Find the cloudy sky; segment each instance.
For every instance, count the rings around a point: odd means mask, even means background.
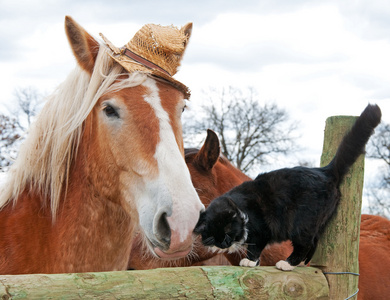
[[[0,105],[5,106],[15,100],[13,93],[16,88],[33,86],[43,93],[49,94],[63,80],[75,65],[63,28],[65,15],[70,15],[95,37],[101,32],[117,46],[121,46],[128,42],[137,30],[146,23],[181,26],[188,22],[193,22],[193,34],[177,78],[190,87],[192,91],[191,106],[196,110],[196,105],[202,103],[202,88],[234,86],[243,88],[251,86],[257,89],[261,101],[275,103],[289,113],[291,119],[299,121],[300,144],[304,158],[318,163],[322,148],[323,132],[326,117],[334,115],[359,115],[368,102],[380,104],[384,122],[390,122],[390,2],[385,0],[340,0],[336,1],[296,0],[267,1],[205,0],[190,1],[168,0],[119,1],[27,0],[14,1],[0,0]],[[370,162],[368,168],[373,172],[375,163]]]

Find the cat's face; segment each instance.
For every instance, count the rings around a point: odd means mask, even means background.
[[[210,247],[215,247],[231,252],[235,252],[240,248],[236,246],[243,244],[247,237],[247,230],[246,228],[247,218],[245,214],[239,210],[237,206],[228,198],[222,196],[212,201],[209,207],[205,211],[201,213],[199,220],[194,230],[194,232],[201,235],[203,245]]]

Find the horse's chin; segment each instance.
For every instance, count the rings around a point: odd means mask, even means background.
[[[183,258],[188,256],[192,253],[193,249],[193,245],[191,245],[188,249],[177,251],[163,250],[159,248],[159,247],[155,245],[145,236],[144,237],[144,242],[152,255],[157,258],[159,259],[166,260],[175,260]]]
[[[192,250],[192,247],[188,249],[183,251],[178,251],[170,253],[165,252],[158,248],[154,248],[153,251],[156,255],[158,258],[166,260],[173,260],[183,258],[189,255]]]

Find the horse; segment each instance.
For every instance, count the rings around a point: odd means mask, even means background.
[[[65,31],[77,63],[75,69],[49,98],[32,128],[8,174],[8,179],[0,194],[0,274],[55,273],[126,270],[135,230],[141,228],[148,243],[148,250],[165,259],[175,259],[185,256],[193,249],[193,231],[199,215],[204,208],[192,184],[188,169],[185,164],[182,134],[181,114],[185,106],[185,92],[166,79],[157,77],[141,71],[129,72],[111,56],[107,45],[99,43],[82,27],[67,15],[65,19]],[[191,33],[192,24],[188,23],[182,30],[189,37]]]
[[[390,260],[388,254],[390,250],[390,221],[380,216],[362,214],[361,218],[359,252],[359,265],[360,271],[358,299],[386,299],[390,293],[390,287],[388,283],[390,276]],[[213,199],[245,181],[252,180],[229,162],[220,152],[219,139],[213,131],[207,129],[207,137],[200,150],[196,149],[185,149],[185,159],[191,175],[192,180],[201,200],[206,207]],[[175,261],[166,261],[153,257],[143,248],[141,236],[137,236],[133,245],[131,258],[129,262],[129,269],[146,269],[175,266],[180,267],[207,264],[207,261],[221,254],[205,249],[198,240],[192,256]],[[286,259],[292,252],[291,242],[284,242],[279,244],[268,245],[261,255],[260,261],[262,266],[273,266],[280,260]],[[223,253],[231,265],[237,266],[245,254]]]
[[[361,219],[359,250],[359,288],[358,299],[388,299],[390,292],[390,260],[389,256],[390,250],[390,220],[380,216],[362,214]]]
[[[220,146],[218,137],[213,130],[207,130],[207,135],[205,141],[200,149],[190,148],[185,148],[185,160],[191,175],[192,182],[203,204],[207,207],[213,199],[245,181],[253,180],[237,168],[224,156],[220,152]],[[155,268],[170,267],[179,267],[209,264],[217,264],[206,260],[215,259],[218,254],[204,247],[198,238],[194,245],[193,251],[188,257],[177,260],[168,261],[157,258],[148,252],[146,247],[143,242],[142,233],[141,231],[134,240],[128,267],[130,269],[142,270]],[[264,250],[261,256],[262,265],[274,265],[282,255],[285,259],[292,251],[290,242],[283,242],[285,243],[270,245]],[[238,265],[241,255],[224,253],[227,260],[226,264]]]

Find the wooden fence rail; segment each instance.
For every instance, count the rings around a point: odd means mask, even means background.
[[[250,268],[222,266],[218,267],[192,267],[159,269],[144,271],[123,271],[94,273],[17,275],[0,277],[0,294],[3,299],[42,299],[46,298],[57,299],[246,299],[327,299],[329,291],[327,281],[321,270],[314,268],[298,268],[291,272],[282,272],[273,267]]]

